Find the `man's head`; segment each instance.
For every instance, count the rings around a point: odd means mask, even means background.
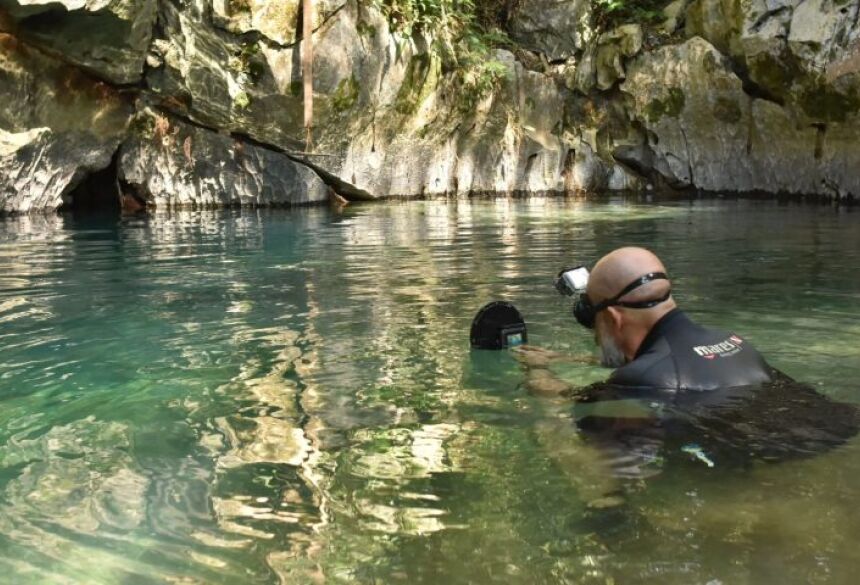
[[[595,320],[595,337],[601,349],[603,365],[618,367],[633,359],[639,347],[655,323],[667,313],[677,306],[670,295],[666,300],[647,308],[632,308],[621,305],[611,305],[597,312]],[[658,257],[644,248],[626,247],[615,250],[600,259],[591,272],[587,288],[587,296],[593,305],[615,298],[627,287],[646,274],[667,272]],[[671,288],[671,281],[664,279],[655,279],[638,286],[616,299],[624,304],[647,303],[667,297]]]

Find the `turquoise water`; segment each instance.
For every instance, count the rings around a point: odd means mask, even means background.
[[[571,353],[594,352],[591,337],[573,324],[568,305],[551,287],[560,265],[595,258],[618,245],[645,244],[662,256],[674,276],[677,301],[699,321],[743,333],[779,368],[834,398],[860,404],[860,214],[847,209],[742,201],[639,205],[530,199],[456,203],[428,202],[350,207],[341,215],[322,209],[270,212],[181,213],[129,219],[42,217],[0,219],[0,568],[8,583],[850,583],[858,571],[860,447],[858,440],[814,459],[740,469],[696,468],[647,480],[617,480],[574,428],[568,403],[530,397],[521,389],[522,372],[508,353],[469,352],[466,332],[479,306],[495,298],[513,301],[525,315],[533,344]],[[593,366],[566,365],[556,372],[576,385],[601,380],[608,372]]]

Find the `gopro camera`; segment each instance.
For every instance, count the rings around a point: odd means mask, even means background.
[[[565,296],[575,296],[573,295],[584,293],[587,287],[589,276],[589,270],[584,266],[579,266],[572,268],[563,268],[558,274],[555,280],[555,287],[558,292]]]

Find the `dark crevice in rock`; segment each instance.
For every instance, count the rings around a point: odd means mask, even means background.
[[[787,6],[781,6],[772,10],[768,10],[758,17],[754,23],[750,26],[750,31],[756,33],[760,32],[763,27],[772,19],[780,16],[788,12],[791,13],[791,8]]]
[[[576,150],[572,148],[569,148],[564,159],[562,174],[564,181],[564,185],[565,191],[571,191],[575,190],[575,174]]]
[[[653,167],[653,150],[643,145],[641,146],[621,146],[616,148],[612,153],[612,157],[615,162],[629,173],[642,179],[647,182],[656,182],[658,175]]]
[[[92,171],[81,180],[70,192],[63,196],[64,202],[59,211],[70,211],[74,213],[91,213],[95,212],[116,214],[120,213],[121,203],[118,179],[118,150],[112,158],[110,164],[103,169]]]
[[[827,125],[823,123],[812,124],[816,129],[816,137],[814,153],[814,159],[819,160],[822,158],[827,128]]]
[[[687,165],[688,167],[689,182],[691,186],[695,185],[692,156],[687,135],[683,125],[679,124],[679,129],[685,145]]]
[[[785,106],[785,100],[781,97],[767,90],[766,88],[752,80],[744,67],[738,66],[733,66],[734,73],[738,76],[742,83],[742,91],[753,99],[759,99],[771,102],[783,107]]]

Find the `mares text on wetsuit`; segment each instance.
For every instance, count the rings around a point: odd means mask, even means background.
[[[692,322],[680,309],[674,309],[657,322],[641,345],[634,360],[613,372],[608,381],[608,385],[664,390],[694,390],[705,391],[721,388],[762,384],[771,381],[773,372],[756,349],[740,336],[702,327]]]

